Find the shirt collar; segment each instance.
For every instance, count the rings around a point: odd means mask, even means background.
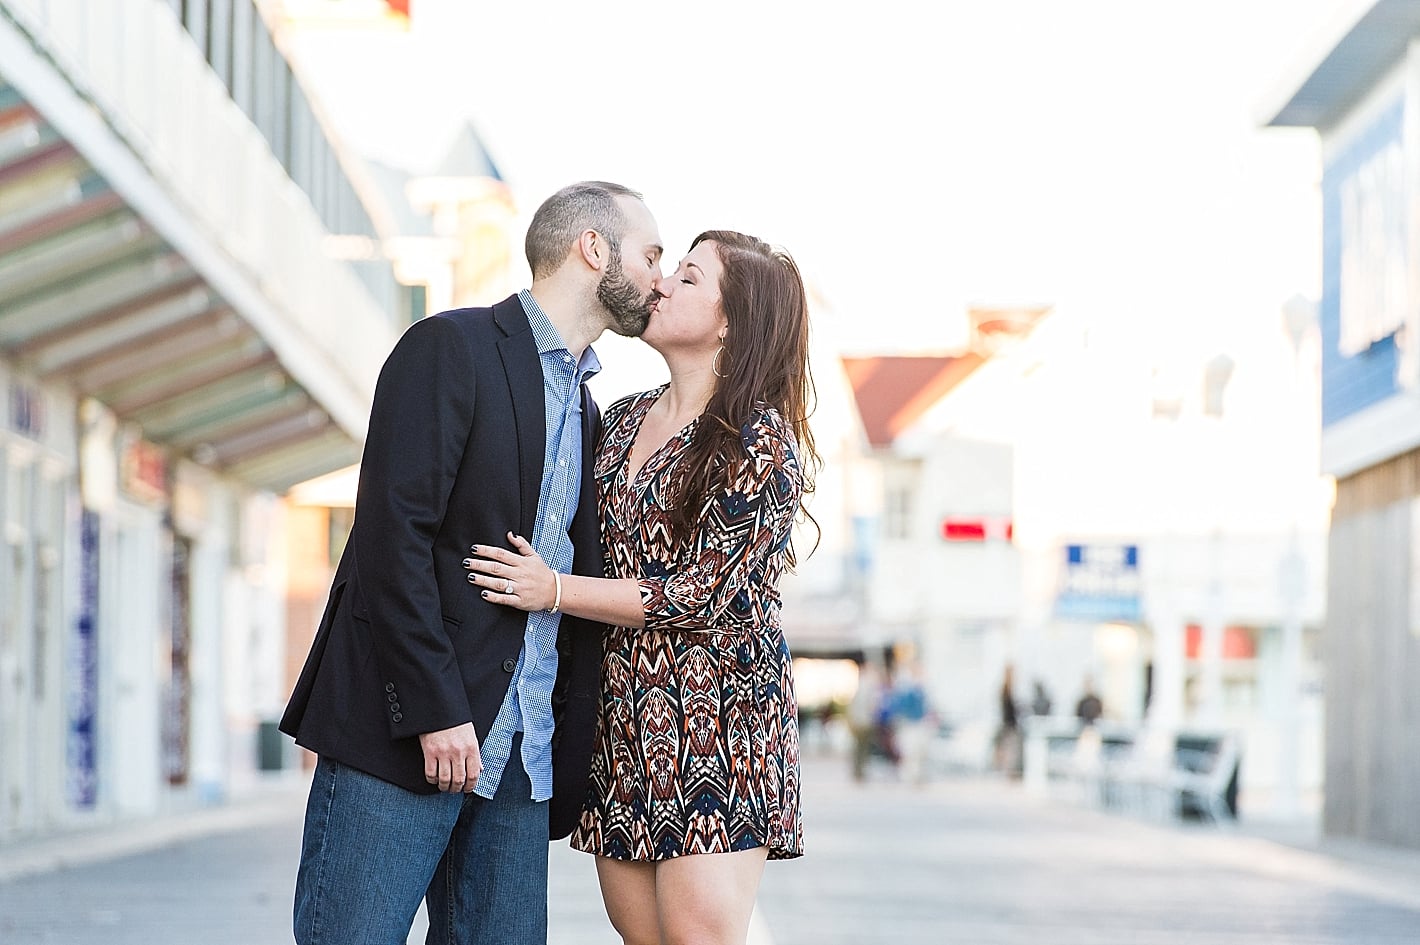
[[[556,328],[528,289],[523,289],[517,294],[528,318],[539,355],[568,350]],[[587,379],[601,370],[601,364],[592,346],[588,345],[584,351],[577,366],[578,373]]]

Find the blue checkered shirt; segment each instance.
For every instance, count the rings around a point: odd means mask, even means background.
[[[596,354],[589,345],[576,364],[557,331],[529,291],[518,294],[531,326],[543,371],[546,431],[543,475],[531,545],[549,566],[564,574],[569,573],[575,556],[568,529],[580,496],[582,464],[581,405],[580,384],[601,370]],[[515,732],[523,731],[521,758],[532,785],[532,800],[549,800],[552,792],[551,743],[554,725],[550,701],[558,670],[557,636],[561,615],[538,610],[529,612],[522,647],[507,695],[481,748],[483,768],[475,792],[486,799],[494,796],[508,761]],[[488,541],[503,541],[502,536],[489,536]]]

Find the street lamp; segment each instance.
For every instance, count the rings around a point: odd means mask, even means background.
[[[1199,716],[1207,725],[1221,725],[1223,718],[1223,654],[1228,596],[1225,587],[1223,570],[1224,524],[1216,519],[1210,531],[1208,548],[1209,576],[1204,617],[1199,650]],[[1203,370],[1203,415],[1219,421],[1223,419],[1225,393],[1236,366],[1235,360],[1226,353],[1220,352],[1205,363]],[[1211,435],[1213,444],[1217,446],[1223,428],[1219,424]],[[1218,488],[1216,481],[1210,481],[1211,487]]]
[[[1281,701],[1279,718],[1278,769],[1275,809],[1280,816],[1294,816],[1299,808],[1300,789],[1299,766],[1301,747],[1301,714],[1299,705],[1302,669],[1302,611],[1306,588],[1306,563],[1302,553],[1298,520],[1300,514],[1306,470],[1298,449],[1296,468],[1285,473],[1289,478],[1295,476],[1288,513],[1288,536],[1286,549],[1279,562],[1277,587],[1282,606],[1282,650],[1279,670]],[[1302,347],[1317,317],[1316,305],[1303,296],[1294,295],[1282,305],[1282,323],[1293,354],[1294,421],[1290,427],[1297,448],[1306,442],[1306,412],[1302,410],[1301,398],[1306,392],[1303,382],[1301,355]]]

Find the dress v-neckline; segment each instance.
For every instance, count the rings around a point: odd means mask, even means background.
[[[654,396],[647,399],[647,403],[640,411],[635,423],[635,429],[630,439],[622,467],[625,480],[634,489],[648,469],[656,465],[658,459],[674,443],[679,443],[700,419],[699,415],[693,418],[671,435],[646,457],[639,467],[633,472],[631,468],[632,458],[646,418],[650,411],[668,389],[669,385],[664,385]]]

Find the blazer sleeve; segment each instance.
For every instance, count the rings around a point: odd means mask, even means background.
[[[743,428],[742,439],[748,454],[728,488],[710,496],[704,505],[687,553],[680,556],[673,573],[638,578],[647,630],[714,631],[729,618],[744,618],[753,613],[749,584],[761,578],[769,558],[787,545],[802,495],[803,481],[791,433],[774,412],[764,412]]]
[[[401,703],[402,722],[391,725],[392,737],[410,736],[463,724],[473,720],[453,646],[445,629],[434,563],[434,548],[471,429],[475,406],[474,361],[464,333],[450,321],[436,316],[418,321],[405,332],[383,367],[376,387],[357,494],[356,527],[352,532],[361,599],[354,613],[359,619],[361,603],[370,625],[375,659],[388,692]]]

